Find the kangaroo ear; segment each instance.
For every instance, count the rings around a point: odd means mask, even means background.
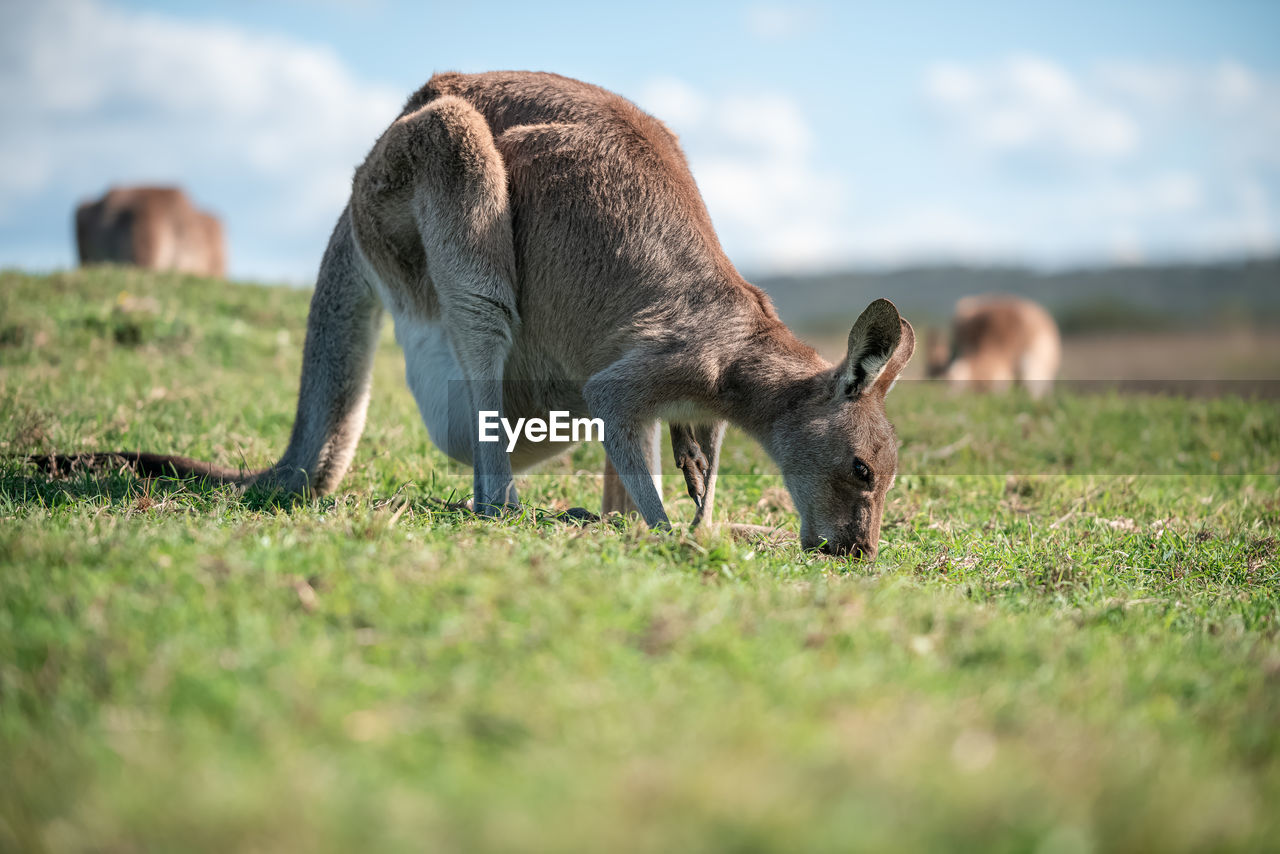
[[[838,370],[838,392],[849,398],[856,398],[878,381],[895,354],[902,336],[904,325],[895,306],[889,300],[881,298],[874,301],[865,309],[853,326],[848,339],[848,354]],[[914,332],[911,337],[914,350]]]
[[[899,341],[891,358],[875,382],[874,390],[882,397],[890,391],[904,368],[910,360],[915,350],[916,339],[913,327],[906,319],[900,319],[901,329]]]

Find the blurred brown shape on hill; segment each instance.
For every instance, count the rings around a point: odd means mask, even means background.
[[[1062,348],[1058,326],[1043,307],[1027,299],[1003,295],[966,296],[958,301],[953,314],[950,348],[940,343],[938,332],[930,330],[927,352],[929,376],[944,378],[959,385],[973,385],[980,388],[1001,388],[1015,382],[1022,384],[1036,397],[1049,391],[1059,370]]]
[[[226,254],[222,226],[218,218],[195,207],[185,193],[178,187],[135,186],[111,188],[102,198],[80,204],[75,213],[75,232],[80,265],[108,262],[134,265],[149,269],[173,271],[223,278],[226,268]]]

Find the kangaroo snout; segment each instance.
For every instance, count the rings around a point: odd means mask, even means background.
[[[871,562],[876,559],[877,547],[865,541],[861,542],[839,542],[825,541],[817,548],[822,553],[835,556],[846,556],[856,559]]]
[[[846,535],[837,535],[829,537],[823,537],[810,535],[802,536],[801,545],[806,550],[833,556],[845,556],[870,562],[875,560],[879,545],[871,538],[850,533]]]

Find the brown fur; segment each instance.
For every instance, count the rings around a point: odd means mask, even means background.
[[[927,372],[932,377],[942,377],[959,385],[971,385],[978,388],[1002,388],[1017,382],[1027,387],[1032,394],[1039,395],[1048,391],[1059,367],[1061,346],[1058,328],[1044,307],[1025,299],[1011,296],[988,295],[962,298],[957,304],[953,317],[951,344],[949,349],[935,329],[930,332]]]
[[[168,187],[126,187],[110,189],[102,198],[81,204],[75,213],[75,229],[80,264],[110,262],[131,264],[150,269],[174,271],[216,277],[225,276],[225,249],[221,223],[213,215],[197,210],[181,189]]]

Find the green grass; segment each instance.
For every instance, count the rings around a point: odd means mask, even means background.
[[[873,566],[812,556],[795,548],[519,519],[485,523],[442,508],[439,501],[469,491],[469,476],[432,449],[401,378],[402,361],[388,335],[377,362],[374,405],[356,463],[338,495],[291,509],[201,486],[99,473],[54,482],[11,460],[0,463],[0,850],[521,850],[1168,850],[1269,848],[1280,838],[1280,407],[1274,402],[1058,394],[1036,404],[1020,396],[962,397],[910,383],[890,397],[904,468],[888,504],[880,560]],[[291,423],[308,293],[104,269],[43,277],[0,273],[0,452],[139,448],[262,465],[284,447]],[[732,435],[719,499],[732,520],[796,527],[779,480],[758,447]],[[598,504],[601,449],[586,446],[521,481],[523,498],[540,507]],[[680,482],[668,480],[667,500],[678,520],[692,515]]]

